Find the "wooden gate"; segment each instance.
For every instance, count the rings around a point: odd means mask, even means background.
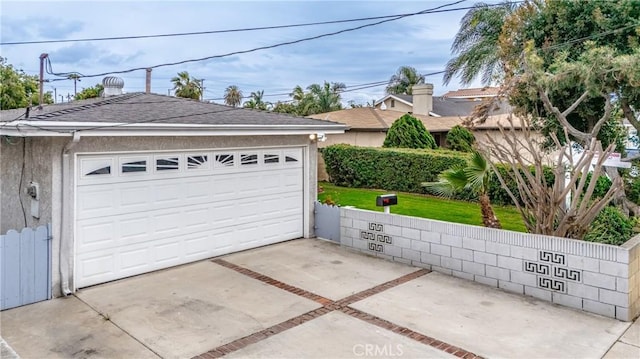
[[[40,301],[51,299],[51,227],[47,225],[35,229],[25,228],[20,232],[13,230],[8,231],[6,235],[0,236],[0,311]]]

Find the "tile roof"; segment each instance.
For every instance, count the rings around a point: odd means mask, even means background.
[[[105,98],[98,98],[44,106],[41,110],[31,109],[28,120],[38,121],[67,122],[143,123],[164,124],[215,125],[259,125],[264,126],[275,125],[322,126],[342,126],[341,124],[270,112],[238,108],[157,94],[132,93]],[[10,121],[25,113],[25,109],[0,111],[0,121]]]

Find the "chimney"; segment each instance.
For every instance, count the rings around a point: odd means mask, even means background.
[[[152,70],[151,68],[147,68],[146,71],[146,84],[145,93],[148,94],[150,93],[151,89],[151,74]]]
[[[421,115],[429,115],[429,112],[433,112],[433,84],[423,84],[419,85],[415,85],[412,87],[413,103],[413,113]]]
[[[110,76],[106,76],[108,77],[103,78],[102,83],[104,89],[103,92],[103,97],[107,97],[111,96],[122,95],[123,93],[124,82],[122,78]]]

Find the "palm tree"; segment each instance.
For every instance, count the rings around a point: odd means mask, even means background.
[[[243,97],[242,92],[237,86],[233,85],[229,86],[225,89],[224,97],[224,100],[225,104],[229,106],[236,107],[241,104],[242,98]]]
[[[451,50],[454,57],[448,61],[443,78],[443,84],[448,84],[455,75],[459,75],[462,84],[469,84],[480,74],[483,85],[490,85],[495,76],[500,74],[502,70],[498,48],[499,38],[506,20],[520,6],[508,0],[496,6],[483,3],[478,3],[464,15],[460,23],[460,27],[454,39]]]
[[[495,228],[501,228],[500,222],[496,216],[491,205],[488,193],[489,183],[491,176],[491,168],[486,158],[477,150],[473,150],[470,158],[466,166],[455,167],[444,171],[438,176],[438,182],[422,183],[429,190],[438,196],[451,197],[456,193],[466,189],[477,195],[480,205],[484,227]]]
[[[261,90],[261,91],[252,92],[249,97],[249,100],[244,103],[242,107],[253,109],[264,110],[268,110],[271,104],[267,102],[263,101],[264,91],[265,90]]]
[[[388,84],[385,90],[389,94],[401,94],[412,95],[412,86],[420,84],[424,84],[425,80],[424,75],[419,74],[415,68],[410,66],[400,66],[397,71],[390,79]]]
[[[341,98],[340,92],[344,91],[347,86],[343,83],[338,82],[330,83],[325,81],[323,85],[313,84],[307,87],[313,101],[310,110],[314,113],[321,113],[334,111],[342,109]]]
[[[200,100],[202,93],[202,89],[200,81],[190,76],[188,72],[184,71],[178,73],[177,76],[172,78],[171,81],[174,86],[175,96],[179,97],[188,98],[196,100]]]

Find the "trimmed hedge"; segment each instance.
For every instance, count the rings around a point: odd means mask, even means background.
[[[331,182],[339,186],[365,188],[378,188],[388,190],[419,193],[427,193],[420,183],[435,181],[440,172],[457,165],[464,165],[467,160],[467,154],[443,150],[383,148],[360,147],[342,144],[325,147],[322,152],[327,170]]]
[[[422,193],[428,193],[427,189],[421,186],[421,182],[435,182],[442,171],[458,165],[465,166],[469,154],[455,151],[439,150],[396,149],[360,147],[342,144],[325,147],[322,151],[327,171],[331,182],[339,186],[361,188],[375,188],[405,192]],[[488,192],[492,203],[499,205],[513,205],[511,199],[502,187],[495,174],[491,176]],[[516,184],[505,174],[511,169],[506,166],[497,165],[498,170],[502,173],[507,185],[517,196],[518,192]],[[476,201],[478,196],[466,190],[454,195],[455,199],[470,201]],[[548,184],[553,185],[554,175],[550,168],[545,170],[545,176]]]

